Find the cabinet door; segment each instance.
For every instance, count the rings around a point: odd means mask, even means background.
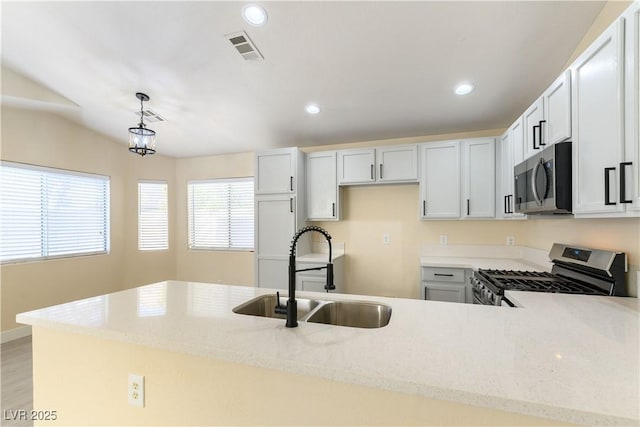
[[[627,204],[627,209],[636,212],[640,211],[640,2],[635,2],[624,15],[625,21],[625,112],[626,121],[625,136],[626,141],[624,170],[623,174],[625,179],[624,192],[621,196],[621,201],[631,201],[631,204]]]
[[[499,212],[501,217],[511,217],[513,211],[511,206],[511,201],[513,193],[513,184],[514,180],[513,163],[511,134],[508,130],[501,138],[500,143],[500,150],[501,154],[500,158],[501,164],[499,169],[501,173],[500,180],[500,185],[501,191],[497,199]]]
[[[544,120],[544,112],[543,110],[544,106],[542,97],[526,110],[523,116],[524,146],[524,158],[527,159],[540,150],[541,146],[541,121]]]
[[[338,219],[338,194],[336,164],[336,151],[326,152],[309,153],[307,156],[306,167],[307,181],[307,218],[310,220],[334,220]]]
[[[479,139],[463,140],[463,173],[464,179],[463,184],[464,192],[463,217],[468,218],[490,218],[495,216],[495,140],[492,138],[477,138]]]
[[[447,141],[449,142],[428,143],[421,146],[421,179],[420,183],[421,199],[421,218],[460,218],[460,141]]]
[[[285,149],[262,152],[256,154],[255,169],[256,182],[255,183],[255,194],[293,193],[295,191],[296,171],[296,153],[297,149]]]
[[[342,150],[337,152],[338,166],[338,184],[358,184],[375,182],[376,177],[375,170],[375,149],[359,149],[357,150]]]
[[[297,289],[304,291],[321,292],[327,292],[325,288],[326,282],[326,278],[310,277],[306,276],[302,276],[297,278]]]
[[[511,125],[509,129],[510,135],[510,140],[512,144],[512,152],[513,166],[517,165],[524,161],[524,127],[523,120],[522,116]]]
[[[259,256],[269,257],[280,256],[286,257],[289,253],[289,248],[292,237],[296,231],[295,200],[294,196],[282,195],[274,196],[261,196],[256,198],[255,203],[256,231],[255,229],[256,243],[256,251]]]
[[[418,179],[418,160],[417,145],[410,145],[406,146],[378,148],[376,152],[378,182],[416,182]]]
[[[425,300],[440,301],[448,302],[465,303],[466,301],[466,286],[463,284],[458,285],[450,284],[444,284],[429,282],[423,282],[424,290]]]
[[[543,144],[550,145],[569,139],[571,136],[571,71],[567,70],[547,89],[543,95],[544,119],[542,126]]]
[[[288,259],[262,258],[258,258],[256,264],[256,268],[257,286],[263,288],[288,289]]]
[[[577,214],[612,213],[623,211],[625,205],[619,203],[618,182],[619,166],[622,161],[624,152],[623,111],[623,47],[622,40],[623,20],[618,20],[603,33],[572,65],[572,115],[573,155],[573,211]]]

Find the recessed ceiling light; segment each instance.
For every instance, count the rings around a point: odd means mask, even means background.
[[[472,84],[468,83],[462,83],[457,86],[456,87],[454,91],[457,95],[466,95],[470,93],[474,90],[474,86]]]
[[[309,114],[317,114],[320,112],[320,108],[318,105],[314,104],[309,104],[305,106],[305,111]]]
[[[243,7],[242,11],[242,15],[245,21],[253,26],[263,26],[267,21],[267,14],[264,8],[258,5],[254,4],[250,4]]]

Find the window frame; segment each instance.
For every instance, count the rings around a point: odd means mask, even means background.
[[[67,175],[71,176],[89,178],[96,180],[101,180],[105,182],[105,195],[103,216],[105,220],[103,229],[104,237],[104,250],[72,253],[56,255],[42,255],[44,246],[49,247],[49,242],[40,241],[41,251],[40,249],[41,256],[14,258],[4,260],[0,260],[0,265],[8,265],[62,259],[75,258],[88,256],[105,255],[110,254],[111,248],[111,177],[107,175],[73,170],[4,160],[0,160],[0,167],[4,167],[34,171],[45,174]],[[41,205],[40,215],[44,215],[45,208]],[[51,238],[48,234],[47,240]],[[42,227],[48,228],[46,225]]]
[[[251,176],[247,176],[243,177],[218,178],[208,179],[187,180],[187,249],[191,251],[238,252],[255,252],[255,201],[253,196],[255,193],[255,177]],[[192,213],[191,186],[194,184],[221,183],[224,182],[251,182],[253,186],[252,197],[252,201],[254,204],[252,211],[253,218],[251,227],[254,233],[253,238],[253,243],[252,247],[236,247],[200,246],[192,245]]]
[[[169,186],[167,180],[141,180],[138,180],[137,188],[138,190],[137,201],[137,250],[140,252],[150,253],[151,252],[161,252],[170,250],[170,228],[169,224],[170,220],[169,211]],[[151,184],[164,185],[166,188],[166,228],[167,239],[165,248],[157,249],[141,249],[141,229],[140,225],[141,213],[141,199],[140,184]]]

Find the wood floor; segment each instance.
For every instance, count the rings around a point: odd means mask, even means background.
[[[1,345],[1,389],[0,400],[1,404],[0,425],[5,426],[33,426],[33,422],[29,419],[33,408],[32,363],[32,342],[30,336],[11,341]]]

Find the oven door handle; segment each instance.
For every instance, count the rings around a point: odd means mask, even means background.
[[[537,178],[540,168],[543,164],[543,159],[541,158],[539,162],[537,162],[535,166],[531,175],[531,179],[530,186],[534,197],[536,202],[539,206],[543,206],[543,202],[539,194],[537,186]]]

